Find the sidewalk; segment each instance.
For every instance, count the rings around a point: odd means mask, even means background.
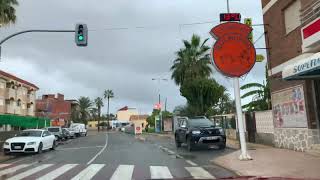
[[[211,160],[212,162],[231,170],[235,171],[237,173],[242,176],[248,176],[246,175],[255,176],[289,177],[304,178],[320,178],[320,157],[314,156],[301,152],[296,152],[291,150],[274,148],[273,147],[254,144],[248,144],[248,151],[253,160],[249,161],[240,161],[238,158],[241,152],[239,150]],[[235,145],[235,142],[229,141],[228,145]]]

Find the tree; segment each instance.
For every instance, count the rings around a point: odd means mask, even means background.
[[[100,124],[101,114],[101,108],[105,105],[103,103],[103,99],[101,97],[97,97],[94,101],[97,108],[98,114],[98,124]],[[98,133],[100,130],[100,126],[98,126]]]
[[[90,116],[90,110],[92,106],[92,103],[89,97],[83,97],[83,96],[78,99],[79,108],[80,118],[80,120],[85,124],[87,124],[88,117]]]
[[[207,79],[200,78],[190,81],[186,82],[182,85],[180,89],[182,96],[183,96],[187,99],[187,103],[189,108],[190,114],[195,115],[207,115],[207,113],[210,109],[211,108],[219,102],[219,100],[223,95],[225,88],[219,84],[213,79]]]
[[[0,3],[0,24],[5,25],[16,22],[16,14],[15,16],[16,11],[14,7],[18,5],[18,1],[16,0],[1,0]]]
[[[108,128],[110,126],[109,119],[109,114],[110,116],[109,111],[109,103],[111,98],[114,98],[114,94],[112,90],[108,89],[109,90],[105,90],[104,93],[104,98],[107,99],[107,118]]]
[[[156,109],[153,109],[153,111],[151,115],[151,117],[150,115],[147,119],[148,126],[147,124],[148,128],[151,127],[155,127],[155,116],[159,115],[160,114],[160,110]]]
[[[249,83],[242,86],[241,87],[240,89],[242,90],[253,89],[253,90],[247,92],[241,96],[241,98],[252,97],[252,101],[251,102],[247,104],[242,106],[242,108],[244,108],[248,110],[248,111],[252,111],[256,110],[259,111],[263,110],[267,110],[271,109],[271,101],[270,84],[268,75],[267,71],[268,73],[267,63],[265,67],[265,71],[266,85],[263,81],[263,84],[257,83]]]
[[[212,70],[209,65],[210,63],[210,56],[208,52],[210,47],[205,45],[208,39],[206,39],[201,43],[200,37],[196,35],[193,35],[190,42],[186,40],[183,40],[184,48],[181,48],[176,54],[177,58],[174,61],[174,63],[170,69],[173,72],[171,77],[177,85],[183,85],[184,82],[199,78],[208,78],[212,72]]]

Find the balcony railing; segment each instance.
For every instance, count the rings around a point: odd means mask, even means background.
[[[304,24],[310,22],[314,19],[318,17],[320,17],[320,1],[315,1],[315,2],[307,6],[300,14],[301,23]]]

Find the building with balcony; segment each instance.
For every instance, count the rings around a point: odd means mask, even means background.
[[[266,33],[265,39],[268,50],[267,54],[268,58],[268,75],[270,80],[274,128],[274,140],[275,146],[300,151],[305,151],[320,143],[319,133],[320,129],[320,0],[262,0],[264,26]]]
[[[43,117],[51,119],[51,125],[68,126],[70,123],[72,101],[66,100],[64,99],[64,95],[58,93],[57,96],[53,94],[48,94],[42,95],[42,98],[36,100],[36,116],[39,117]]]
[[[21,79],[13,75],[6,72],[0,70],[0,114],[12,114],[24,116],[35,116],[35,107],[34,109],[35,102],[36,92],[39,88],[35,85],[27,81]]]

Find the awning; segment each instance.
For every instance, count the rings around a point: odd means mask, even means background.
[[[292,80],[311,79],[320,78],[320,52],[319,52],[307,58],[303,59],[302,59],[295,63],[287,66],[283,69],[282,74],[282,78],[286,80]]]
[[[50,125],[50,121],[48,118],[44,118],[27,116],[22,116],[7,114],[1,114],[0,117],[0,125],[4,125],[8,124],[12,126],[28,128],[42,128]]]

